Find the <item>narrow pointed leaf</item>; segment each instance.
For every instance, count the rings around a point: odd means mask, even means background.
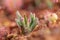
[[[26,16],[24,16],[24,20],[25,26],[27,26],[27,22],[28,20]]]
[[[22,17],[20,13],[19,12],[18,10],[16,13],[17,18],[20,19]]]

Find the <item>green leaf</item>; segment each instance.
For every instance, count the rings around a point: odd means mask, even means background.
[[[23,21],[18,20],[20,19],[15,19],[16,22],[19,27],[22,26],[23,26]]]
[[[17,19],[20,19],[22,17],[20,13],[19,12],[18,10],[16,13]]]
[[[30,24],[30,28],[33,23],[34,19],[34,16],[31,12],[30,17],[30,22],[31,20]]]
[[[19,27],[22,26],[21,22],[17,19],[15,19],[16,22]]]
[[[37,24],[37,19],[35,19],[31,26],[31,31],[34,29]]]
[[[24,23],[27,28],[27,22],[28,20],[26,16],[24,16]]]

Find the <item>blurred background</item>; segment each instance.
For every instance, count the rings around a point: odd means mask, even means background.
[[[2,24],[7,21],[8,25],[9,23],[8,23],[8,20],[10,22],[10,21],[13,21],[14,23],[15,15],[16,13],[15,12],[16,12],[16,10],[19,10],[21,12],[21,14],[23,14],[24,15],[24,12],[25,14],[27,13],[28,15],[30,12],[33,12],[36,13],[37,15],[42,14],[41,12],[44,12],[42,10],[46,10],[46,9],[52,11],[52,12],[57,12],[59,9],[60,8],[60,0],[0,0],[0,24]],[[40,13],[39,13],[40,12]]]
[[[11,26],[11,22],[15,23],[13,22],[15,22],[16,12],[18,9],[22,15],[26,15],[25,14],[28,16],[30,12],[31,12],[35,13],[37,17],[41,18],[43,15],[40,15],[44,13],[44,11],[48,10],[52,12],[57,12],[57,13],[59,17],[60,12],[59,14],[60,8],[60,0],[0,0],[0,26],[3,25],[7,26]],[[14,24],[13,23],[13,25],[14,25]]]

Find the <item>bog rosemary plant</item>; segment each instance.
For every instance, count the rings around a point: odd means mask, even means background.
[[[21,28],[22,32],[22,34],[26,34],[24,35],[28,34],[33,31],[33,30],[36,26],[38,23],[38,18],[34,16],[36,15],[31,13],[29,18],[27,18],[27,16],[22,17],[20,13],[19,12],[18,10],[16,13],[17,18],[15,20],[19,28]]]

